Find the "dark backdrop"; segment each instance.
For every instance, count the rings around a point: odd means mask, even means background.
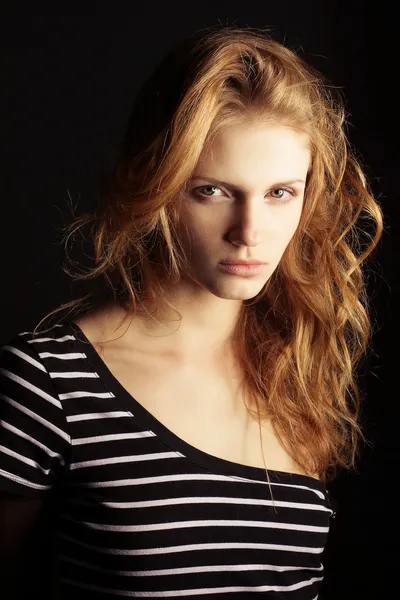
[[[364,396],[363,416],[371,445],[363,451],[357,473],[341,474],[330,488],[340,507],[325,552],[326,573],[323,596],[326,600],[394,597],[388,591],[397,585],[398,545],[398,510],[399,420],[397,370],[399,321],[396,317],[399,294],[399,142],[398,29],[400,25],[398,9],[383,3],[325,1],[321,2],[238,2],[201,2],[152,5],[131,3],[129,11],[119,2],[88,3],[86,8],[54,4],[13,2],[0,16],[1,130],[1,317],[0,344],[18,332],[31,329],[46,313],[71,297],[70,280],[63,271],[64,249],[60,244],[62,227],[70,220],[69,204],[82,213],[96,201],[99,171],[113,159],[127,122],[133,98],[149,72],[174,44],[197,28],[222,22],[271,27],[277,39],[303,51],[305,58],[344,90],[350,117],[349,139],[360,153],[373,190],[384,208],[386,232],[375,256],[376,263],[368,281],[374,319],[373,352],[359,380]]]

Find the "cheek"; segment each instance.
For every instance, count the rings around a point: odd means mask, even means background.
[[[295,234],[299,224],[300,218],[300,213],[295,215],[292,214],[286,218],[274,222],[274,225],[267,229],[265,236],[266,241],[266,245],[275,257],[276,261],[279,261],[286,249]]]
[[[296,210],[288,211],[283,220],[283,226],[287,236],[289,239],[293,236],[297,229],[301,218],[302,210],[302,206],[298,206],[300,207],[296,207]]]
[[[193,250],[207,254],[209,252],[219,244],[222,236],[222,230],[213,223],[203,227],[198,222],[196,225],[190,228],[190,232],[191,238],[189,242]]]
[[[218,239],[218,235],[222,235],[223,227],[223,222],[215,219],[204,219],[194,211],[184,208],[181,213],[176,229],[185,245],[189,244],[193,246],[205,245],[212,242],[214,240]]]
[[[213,244],[217,238],[218,234],[216,230],[215,224],[203,224],[200,220],[195,221],[189,218],[180,220],[180,221],[176,229],[180,240],[183,247],[189,250],[193,253],[197,254],[200,252],[206,252]]]
[[[218,245],[224,234],[229,228],[230,219],[220,215],[218,220],[214,218],[209,219],[205,219],[192,208],[182,203],[181,210],[176,226],[176,230],[184,246],[189,247],[194,251],[203,252],[207,253],[213,246]],[[302,212],[302,205],[297,207],[290,206],[283,210],[280,214],[276,212],[265,216],[266,221],[265,224],[258,222],[258,230],[262,239],[267,246],[272,243],[276,248],[280,247],[282,254],[298,228]]]
[[[294,236],[296,232],[298,226],[298,222],[295,222],[290,225],[285,231],[283,236],[282,237],[284,241],[283,246],[283,250],[285,250]]]
[[[299,217],[291,221],[288,225],[287,231],[289,239],[291,239],[295,233],[298,228],[300,219],[300,214]]]
[[[289,240],[294,234],[298,227],[301,216],[301,210],[292,210],[288,209],[279,214],[275,212],[267,217],[267,224],[264,230],[268,233],[283,240]]]

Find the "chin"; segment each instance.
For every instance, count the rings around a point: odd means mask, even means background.
[[[209,290],[218,297],[229,300],[240,300],[242,301],[251,299],[255,297],[262,289],[266,282],[264,280],[261,286],[259,282],[251,281],[243,280],[239,286],[234,286],[237,288],[232,290],[232,286],[222,285],[224,286],[217,286],[213,289]]]

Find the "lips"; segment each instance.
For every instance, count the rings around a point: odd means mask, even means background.
[[[251,277],[256,275],[262,272],[265,266],[265,265],[261,263],[255,264],[244,264],[224,263],[220,263],[220,269],[224,271],[233,275],[244,277]]]
[[[265,264],[260,261],[221,261],[222,264],[238,265],[249,266],[254,266],[262,264]]]

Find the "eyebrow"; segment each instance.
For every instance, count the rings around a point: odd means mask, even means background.
[[[213,184],[217,185],[221,185],[229,189],[239,192],[243,193],[245,191],[238,186],[233,185],[226,182],[205,176],[199,175],[190,178],[190,181],[198,180],[199,179],[208,181]],[[293,180],[281,181],[274,183],[272,187],[277,187],[285,185],[291,185],[300,183],[305,185],[305,180],[299,179],[291,179]]]

